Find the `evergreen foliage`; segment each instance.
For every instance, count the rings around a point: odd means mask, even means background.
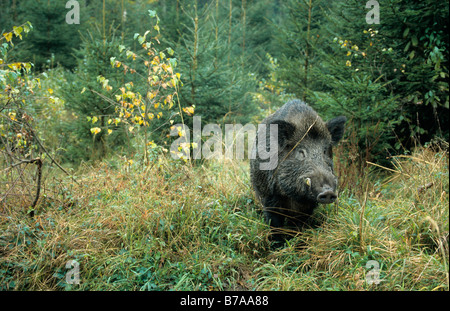
[[[412,149],[417,142],[422,144],[439,139],[449,140],[448,58],[448,34],[449,8],[445,2],[436,0],[413,2],[402,0],[379,0],[380,24],[368,24],[366,18],[369,8],[359,1],[287,0],[202,0],[189,1],[177,0],[139,2],[127,0],[95,1],[79,0],[81,25],[69,25],[65,23],[66,10],[64,1],[1,0],[1,28],[6,29],[21,20],[30,20],[36,27],[25,42],[17,44],[17,51],[9,56],[34,63],[33,69],[40,71],[60,65],[73,71],[74,75],[67,73],[68,86],[63,89],[68,108],[74,109],[74,102],[84,102],[84,97],[91,97],[86,103],[101,101],[96,94],[76,94],[74,84],[80,90],[98,84],[97,76],[105,72],[111,84],[122,85],[124,78],[108,67],[110,57],[117,56],[117,51],[91,55],[93,68],[89,69],[79,52],[90,54],[84,38],[89,38],[95,24],[99,28],[98,41],[104,40],[106,33],[115,30],[115,45],[126,46],[137,52],[140,48],[134,37],[134,33],[144,33],[149,27],[148,10],[156,11],[161,20],[161,31],[157,38],[163,48],[174,49],[182,84],[177,93],[180,107],[195,107],[195,112],[205,122],[223,123],[256,121],[274,110],[288,98],[296,97],[306,101],[327,118],[342,113],[349,117],[348,139],[359,146],[358,161],[381,160],[388,156]],[[77,108],[85,117],[104,112],[100,104],[86,104],[85,108]],[[91,136],[85,123],[85,138],[77,140],[84,147],[75,149],[88,154]],[[72,136],[80,131],[72,129],[64,135]],[[145,87],[136,81],[136,88]],[[104,60],[97,63],[97,56]],[[98,69],[105,64],[105,70]]]
[[[74,49],[78,48],[81,42],[80,40],[79,31],[84,30],[86,25],[87,15],[80,14],[80,24],[66,24],[66,15],[69,11],[65,6],[66,1],[51,0],[47,1],[24,0],[22,1],[16,1],[17,8],[15,10],[16,18],[20,22],[29,20],[34,26],[34,31],[31,32],[27,40],[21,44],[19,53],[17,53],[17,57],[25,61],[32,62],[36,70],[42,71],[46,68],[55,68],[58,64],[69,69],[74,69],[76,65],[76,60],[74,54]],[[80,1],[81,7],[85,1]]]
[[[324,115],[331,116],[344,113],[351,119],[348,133],[353,133],[359,148],[358,155],[360,164],[370,160],[383,161],[386,157],[411,148],[418,142],[422,144],[438,136],[448,140],[448,81],[448,34],[446,30],[448,22],[448,4],[434,0],[412,3],[405,1],[379,1],[381,24],[368,24],[366,20],[367,8],[359,1],[332,2],[288,0],[287,18],[280,26],[285,44],[279,71],[287,90],[306,100]],[[313,18],[309,19],[309,11]]]
[[[176,1],[173,6],[168,3],[160,4],[162,11],[167,13],[161,16],[163,23],[169,15],[171,26],[167,32],[162,32],[164,42],[175,48],[184,86],[180,90],[180,99],[183,106],[195,105],[197,114],[202,116],[204,122],[214,122],[225,123],[236,122],[245,123],[250,120],[249,116],[256,110],[251,100],[250,92],[255,90],[255,80],[250,76],[251,67],[248,63],[250,53],[244,53],[243,42],[243,29],[242,12],[244,8],[236,6],[233,1],[196,1],[190,2]],[[167,12],[171,7],[172,11]]]
[[[101,159],[110,149],[122,146],[126,140],[125,132],[119,130],[110,135],[103,132],[93,136],[90,130],[93,126],[93,117],[98,117],[99,126],[106,126],[109,115],[114,114],[114,106],[101,98],[98,94],[108,95],[97,80],[98,76],[109,76],[111,87],[117,89],[123,77],[121,73],[111,66],[110,59],[118,55],[120,42],[113,32],[104,39],[99,27],[82,38],[82,44],[80,49],[76,51],[78,65],[75,71],[66,73],[65,80],[61,86],[61,94],[68,111],[73,117],[72,122],[67,122],[61,130],[63,143],[64,159],[73,162],[90,159]]]

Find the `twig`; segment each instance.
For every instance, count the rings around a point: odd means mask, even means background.
[[[417,189],[419,195],[420,194],[424,192],[426,190],[430,188],[434,185],[434,182],[429,182],[431,183],[427,183],[426,185],[419,186]]]
[[[16,185],[19,179],[21,179],[22,176],[24,172],[24,169],[23,169],[19,172],[19,176],[12,182],[12,186],[10,186],[8,190],[7,190],[2,198],[0,198],[0,202],[2,202],[9,194],[14,188]]]
[[[310,125],[306,132],[301,138],[289,151],[281,161],[280,163],[284,162],[286,159],[293,151],[303,140],[307,135],[312,128],[316,123],[319,117],[320,116],[317,116],[313,123]],[[274,175],[276,175],[279,167],[278,165],[277,168],[275,170]]]
[[[365,209],[367,201],[368,187],[370,185],[366,185],[366,190],[364,194],[364,200],[361,209],[360,219],[359,226],[359,239],[361,252],[363,252],[363,235],[362,237],[363,231],[363,224]]]
[[[31,132],[32,132],[33,136],[36,140],[36,141],[42,149],[52,161],[51,163],[55,163],[58,168],[59,168],[65,173],[69,176],[70,176],[73,181],[79,185],[80,185],[71,174],[70,174],[53,158],[40,141],[32,128],[27,122],[24,122],[24,124],[26,124]]]
[[[12,164],[7,168],[3,171],[11,169],[22,164],[26,164],[35,163],[37,164],[37,173],[38,173],[36,194],[33,202],[30,207],[31,210],[29,214],[31,218],[32,217],[34,216],[34,208],[36,205],[38,201],[40,194],[41,184],[42,170],[42,166],[43,162],[41,158],[37,157],[39,158],[20,160],[22,161]],[[19,177],[14,181],[13,185],[5,194],[0,200],[1,201],[7,197],[9,193],[9,191],[13,189],[18,180],[23,176],[24,168],[20,173]]]
[[[386,170],[399,174],[405,175],[409,177],[412,177],[409,174],[399,171],[394,170],[378,164],[367,161],[366,162],[366,163],[374,166],[379,167]]]
[[[6,109],[6,108],[12,100],[13,99],[13,95],[11,98],[9,98],[5,105],[0,109],[0,113],[1,112],[5,109]]]
[[[40,158],[36,158],[34,162],[35,163],[37,164],[38,168],[37,167],[38,172],[37,185],[36,195],[34,200],[30,208],[31,208],[30,214],[29,212],[30,217],[34,217],[34,208],[36,205],[38,201],[40,193],[41,186],[42,168],[42,161]]]
[[[10,166],[3,170],[6,171],[15,167],[16,166],[26,163],[34,163],[42,160],[40,158],[37,158],[33,159],[29,159],[21,160],[20,162],[12,164]]]

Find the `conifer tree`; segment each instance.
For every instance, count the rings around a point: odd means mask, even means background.
[[[311,90],[321,89],[320,80],[314,76],[319,75],[322,67],[320,56],[318,51],[323,47],[324,35],[323,25],[326,20],[326,12],[330,2],[319,0],[310,0],[306,1],[300,0],[288,0],[283,8],[283,13],[284,18],[280,26],[277,41],[283,53],[280,62],[280,69],[278,73],[280,78],[287,86],[287,91],[306,101],[310,98]]]
[[[178,19],[180,23],[177,27],[178,37],[171,42],[177,52],[177,58],[179,62],[179,69],[182,75],[183,86],[180,91],[180,97],[183,106],[195,105],[197,115],[201,115],[206,122],[247,122],[253,108],[249,91],[254,89],[254,82],[250,77],[245,66],[245,58],[242,54],[242,48],[238,55],[229,44],[228,22],[230,13],[227,6],[223,6],[223,2],[215,0],[213,1],[195,1],[191,3],[179,3]]]
[[[78,32],[84,28],[87,17],[86,14],[80,14],[80,24],[68,24],[65,17],[70,10],[65,8],[66,1],[51,0],[43,1],[24,0],[22,1],[17,1],[17,6],[11,14],[16,14],[18,20],[28,20],[35,26],[34,30],[29,36],[27,41],[22,43],[21,47],[20,58],[34,63],[35,69],[40,70],[47,68],[53,68],[60,64],[66,68],[73,69],[76,65],[76,61],[72,51],[80,46],[80,40]],[[80,0],[80,7],[84,7],[85,2]]]
[[[99,26],[88,32],[82,37],[82,44],[80,49],[76,51],[78,65],[73,73],[66,72],[66,80],[61,87],[63,97],[67,110],[73,117],[73,122],[68,123],[62,130],[63,147],[65,151],[63,156],[66,160],[76,162],[89,159],[98,159],[106,155],[109,150],[120,147],[126,140],[125,131],[116,130],[110,136],[103,132],[93,136],[90,130],[96,124],[101,127],[106,125],[108,115],[114,114],[114,106],[101,98],[98,94],[108,95],[97,80],[98,76],[108,77],[111,88],[117,89],[123,78],[123,74],[111,66],[110,59],[119,55],[120,40],[112,33],[107,33],[105,38]]]
[[[380,24],[368,24],[365,18],[368,9],[357,1],[350,1],[335,3],[331,14],[329,29],[334,31],[333,36],[341,37],[353,42],[367,42],[371,44],[368,48],[374,53],[372,65],[365,69],[359,68],[369,76],[371,81],[378,81],[387,84],[382,93],[384,98],[397,98],[390,107],[390,119],[396,127],[386,135],[385,141],[397,149],[413,147],[417,142],[424,144],[437,135],[448,140],[448,111],[449,107],[448,88],[448,80],[449,38],[448,32],[449,10],[448,5],[442,1],[430,0],[412,3],[404,0],[388,1],[379,2]],[[395,133],[395,139],[389,139],[391,133]]]

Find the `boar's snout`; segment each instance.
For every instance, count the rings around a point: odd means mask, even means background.
[[[321,193],[318,194],[317,198],[317,202],[323,204],[327,204],[332,203],[337,199],[337,195],[332,189],[330,186],[324,186]]]

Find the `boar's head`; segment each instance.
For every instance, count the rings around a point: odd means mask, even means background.
[[[343,135],[346,117],[342,116],[332,119],[325,123],[313,110],[307,109],[294,117],[287,116],[282,120],[274,120],[271,124],[278,124],[279,163],[275,173],[276,183],[282,196],[288,197],[300,202],[309,202],[311,206],[318,203],[325,204],[334,202],[337,197],[337,178],[334,173],[333,164],[332,147],[337,144]]]

